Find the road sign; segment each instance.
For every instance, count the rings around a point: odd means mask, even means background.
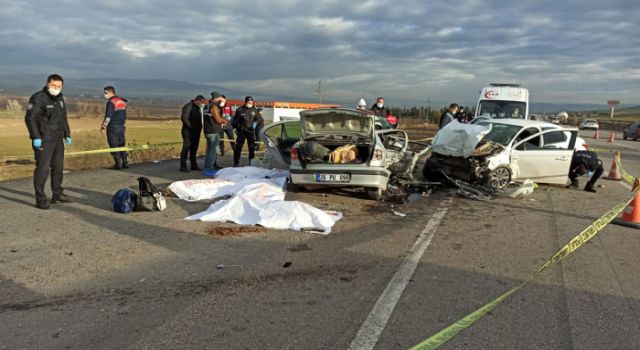
[[[620,101],[618,100],[608,100],[607,103],[609,106],[614,107],[620,104]]]

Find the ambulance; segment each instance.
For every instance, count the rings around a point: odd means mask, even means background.
[[[475,118],[506,118],[529,119],[529,93],[528,89],[522,87],[518,84],[503,84],[493,83],[481,90],[476,109]]]

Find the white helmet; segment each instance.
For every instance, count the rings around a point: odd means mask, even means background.
[[[361,107],[366,108],[367,105],[365,100],[363,99],[365,98],[361,98],[358,103],[357,106],[357,107]]]

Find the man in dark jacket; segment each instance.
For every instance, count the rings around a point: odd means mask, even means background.
[[[600,160],[595,152],[581,150],[579,151],[575,151],[573,155],[570,167],[569,177],[571,181],[570,187],[577,188],[579,187],[578,177],[592,173],[590,180],[587,183],[583,190],[596,193],[595,184],[604,172],[602,161]]]
[[[232,124],[237,133],[236,145],[234,151],[234,159],[233,166],[235,167],[239,166],[239,162],[241,155],[242,149],[246,140],[248,144],[249,157],[249,161],[254,158],[255,146],[255,128],[257,125],[256,121],[258,116],[258,113],[254,105],[254,99],[250,96],[245,96],[245,104],[237,109],[232,120]]]
[[[127,100],[117,96],[115,88],[112,86],[108,86],[104,88],[104,97],[108,100],[106,106],[105,117],[101,125],[101,132],[107,129],[107,140],[110,148],[121,147],[126,146],[125,135],[126,114]],[[114,159],[114,166],[111,168],[117,170],[128,168],[128,155],[126,151],[122,151],[118,152],[112,152],[111,154]]]
[[[202,170],[197,163],[197,155],[200,139],[200,134],[203,128],[203,123],[204,109],[206,104],[204,96],[199,95],[183,106],[181,116],[182,128],[181,132],[183,141],[183,145],[180,156],[180,171],[185,172],[191,171],[187,167],[187,157],[190,161],[191,170]]]
[[[226,103],[226,96],[216,91],[212,92],[208,107],[205,111],[204,120],[204,132],[207,145],[205,159],[204,176],[215,176],[216,171],[219,167],[216,165],[217,151],[220,141],[220,134],[223,130],[223,126],[227,121],[223,116],[223,109]]]
[[[63,140],[68,145],[72,143],[64,99],[61,93],[63,86],[63,79],[60,75],[54,74],[48,77],[46,86],[40,91],[30,97],[25,117],[25,122],[28,129],[35,156],[36,166],[34,173],[34,184],[36,200],[36,207],[42,209],[49,209],[51,203],[63,202],[61,203],[71,202],[65,194],[62,186],[64,159],[64,147]],[[47,198],[44,188],[49,173],[51,169],[51,187],[53,194],[51,202]]]
[[[459,106],[457,103],[454,103],[450,104],[449,108],[442,113],[439,123],[439,129],[441,129],[456,118],[456,116],[459,110]]]
[[[380,129],[387,129],[394,127],[388,122],[386,117],[391,113],[385,106],[385,101],[383,97],[378,97],[376,101],[370,109],[375,116],[375,128],[379,130]]]

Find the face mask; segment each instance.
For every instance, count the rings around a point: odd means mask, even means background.
[[[383,106],[383,103],[377,103],[377,107],[380,108],[384,107]]]
[[[105,94],[104,97],[105,99],[109,99],[109,96]]]
[[[219,102],[219,107],[224,107],[226,104],[226,102]]]
[[[53,95],[51,96],[56,96],[60,94],[61,93],[61,89],[49,88],[48,90],[49,94]]]
[[[252,108],[253,106],[253,104],[251,103],[249,103],[247,104],[246,105],[247,108]]]

